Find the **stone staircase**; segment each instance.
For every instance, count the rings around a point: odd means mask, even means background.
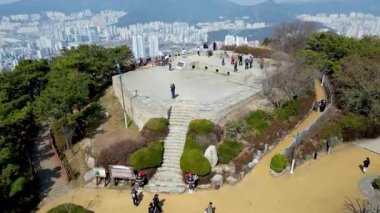
[[[181,193],[185,191],[186,186],[183,181],[183,177],[182,172],[180,168],[180,159],[182,155],[185,143],[186,135],[188,130],[188,126],[192,118],[193,110],[184,106],[178,105],[173,105],[169,122],[169,133],[164,142],[164,157],[162,166],[159,168],[154,176],[146,187],[149,191],[153,192],[166,193]]]

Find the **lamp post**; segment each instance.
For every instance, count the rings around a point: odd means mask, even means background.
[[[127,130],[128,126],[128,120],[126,112],[124,96],[123,87],[122,79],[121,74],[120,67],[119,63],[115,60],[115,66],[119,74],[120,86],[121,93],[122,99],[123,112],[124,116],[125,127]]]

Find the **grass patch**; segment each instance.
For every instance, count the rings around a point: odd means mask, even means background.
[[[254,130],[255,130],[255,135],[258,137],[262,136],[265,132],[270,126],[272,119],[273,119],[271,114],[268,112],[261,110],[257,110],[250,113],[245,117],[245,121],[250,128]]]
[[[287,102],[280,107],[281,108],[276,108],[273,113],[274,114],[274,118],[279,121],[285,121],[291,119],[291,117],[296,115],[297,113],[297,111],[301,102],[299,99],[295,99],[297,100],[292,100]]]
[[[135,152],[131,155],[129,160],[131,165],[136,169],[141,170],[157,167],[161,165],[163,160],[164,144],[162,141],[152,141],[148,146],[148,147],[143,148]]]
[[[219,163],[223,164],[227,164],[231,162],[242,150],[244,146],[243,144],[237,141],[226,140],[226,141],[219,145],[217,149],[218,159]]]

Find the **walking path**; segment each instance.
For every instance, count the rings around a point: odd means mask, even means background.
[[[65,193],[69,191],[67,178],[61,165],[59,157],[55,154],[50,144],[50,135],[48,127],[42,127],[40,130],[38,135],[34,142],[32,161],[39,183],[40,191],[40,195],[39,195],[41,199],[48,200],[60,196]]]
[[[191,213],[202,212],[210,200],[216,207],[216,212],[221,213],[248,212],[288,212],[329,213],[344,212],[343,203],[347,198],[362,198],[358,186],[360,179],[364,176],[358,166],[366,156],[370,157],[373,162],[366,175],[374,175],[380,173],[380,156],[367,150],[359,148],[350,144],[343,144],[333,149],[331,154],[319,157],[316,161],[312,160],[297,168],[293,175],[287,174],[276,178],[270,175],[269,167],[272,156],[283,151],[292,141],[297,133],[308,127],[318,116],[319,112],[313,112],[300,124],[279,144],[265,155],[258,164],[241,182],[234,186],[224,186],[219,190],[200,190],[192,194],[172,195],[166,194],[159,197],[166,200],[163,207],[165,212],[172,212]],[[129,191],[89,189],[80,188],[45,205],[40,211],[45,213],[48,209],[65,202],[74,202],[97,212],[133,212],[140,213],[147,211],[147,207],[153,197],[152,193],[146,193],[140,207],[136,208],[130,200],[130,195]],[[315,86],[318,101],[325,95],[322,87],[316,81]]]

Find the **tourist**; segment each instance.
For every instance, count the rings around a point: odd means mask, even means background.
[[[249,57],[245,58],[245,69],[248,69],[249,67],[249,58],[247,58]]]
[[[173,82],[170,86],[172,97],[173,100],[175,97],[175,85]]]
[[[133,202],[134,205],[137,206],[139,205],[139,200],[137,190],[134,188],[132,188],[131,193],[132,198]]]
[[[235,58],[234,54],[231,54],[230,59],[232,65],[234,65],[235,59]]]
[[[155,213],[155,208],[152,202],[150,202],[149,205],[148,209],[148,213]]]
[[[250,54],[249,59],[250,68],[252,68],[253,62],[253,56],[251,55]]]
[[[238,70],[237,66],[238,66],[237,60],[236,62],[235,60],[234,67],[234,72],[237,72]]]
[[[370,160],[368,156],[366,159],[366,160],[363,161],[363,165],[362,170],[363,168],[363,173],[367,173],[366,172],[370,164]]]
[[[214,209],[213,204],[212,202],[209,202],[209,204],[207,208],[205,209],[205,213],[214,213],[215,211],[214,212],[215,207]]]
[[[225,60],[223,56],[222,61],[222,66],[226,65],[225,64]]]
[[[239,62],[239,66],[241,66],[243,63],[243,58],[242,54],[239,54],[238,57]]]
[[[197,51],[198,56],[200,56],[200,48],[198,46]]]
[[[313,111],[316,111],[314,112],[318,111],[319,103],[316,99],[313,105],[313,109],[312,107]]]
[[[155,212],[162,212],[162,210],[160,202],[158,195],[159,194],[155,194],[154,198],[153,199],[153,203]]]
[[[168,63],[169,67],[169,71],[173,70],[172,69],[172,64],[170,59]]]
[[[323,112],[325,110],[326,106],[326,100],[324,99],[322,99],[320,103],[320,112]]]
[[[184,47],[182,50],[182,55],[183,57],[186,53],[186,51]]]
[[[213,50],[216,51],[217,49],[217,45],[215,41],[213,43]]]

